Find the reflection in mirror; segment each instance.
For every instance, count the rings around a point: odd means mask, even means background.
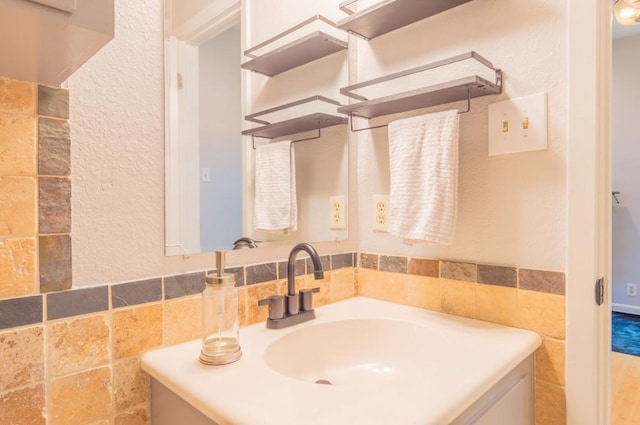
[[[242,236],[242,200],[240,50],[239,7],[222,9],[218,0],[197,3],[174,0],[165,0],[165,142],[166,146],[165,185],[166,255],[178,255],[232,248],[233,242]]]
[[[165,255],[188,255],[193,253],[232,249],[235,241],[245,237],[262,247],[286,243],[332,241],[347,239],[346,227],[334,228],[332,199],[343,199],[344,216],[348,207],[348,129],[343,125],[324,129],[320,139],[294,144],[298,219],[298,230],[284,233],[254,230],[255,153],[250,136],[242,139],[243,114],[276,106],[281,102],[282,84],[290,91],[306,90],[291,81],[304,82],[307,91],[328,80],[337,85],[334,68],[346,75],[346,56],[329,58],[323,65],[293,70],[277,82],[261,75],[241,70],[243,32],[240,27],[240,0],[209,0],[197,1],[165,0]],[[309,138],[309,134],[293,134],[277,140]],[[276,122],[307,113],[296,109],[291,117],[273,117]],[[258,149],[270,141],[256,138],[255,145]],[[244,243],[240,241],[238,248],[255,247],[252,242]],[[243,83],[251,95],[243,99]],[[248,40],[247,43],[259,44],[262,40]]]

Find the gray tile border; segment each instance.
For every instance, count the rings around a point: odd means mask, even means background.
[[[70,130],[68,121],[64,120],[41,117],[38,120],[38,174],[42,175],[61,176],[69,176],[71,171],[70,156]]]
[[[72,289],[72,258],[71,237],[68,235],[51,235],[49,236],[39,236],[39,262],[40,292],[42,293]]]
[[[477,282],[480,283],[515,288],[517,287],[517,271],[515,267],[510,267],[487,265],[477,264]]]
[[[440,266],[440,277],[445,279],[456,280],[471,282],[476,282],[477,278],[477,269],[475,263],[471,263],[447,261],[441,261]]]
[[[320,256],[320,260],[322,268],[323,271],[326,272],[331,270],[331,259],[330,255],[322,255],[324,256]],[[310,258],[306,258],[306,264],[307,274],[312,274],[313,272],[313,264]]]
[[[30,296],[18,298],[0,300],[0,330],[21,326],[40,323],[43,321],[43,295]]]
[[[66,233],[71,232],[71,181],[69,178],[47,177],[38,177],[39,191],[39,234]]]
[[[524,269],[519,269],[518,274],[519,288],[523,289],[549,293],[559,295],[565,295],[566,287],[566,278],[565,273],[559,272]]]
[[[233,286],[239,287],[244,286],[245,282],[245,278],[244,267],[240,266],[239,267],[225,268],[224,272],[234,274],[235,280],[235,285]],[[206,271],[205,280],[206,285],[206,276],[209,275],[217,276],[217,269],[216,269]]]
[[[306,274],[306,259],[295,259],[295,276],[301,276]],[[288,279],[287,265],[288,267],[288,261],[281,261],[277,263],[278,275],[277,279]]]
[[[397,273],[407,273],[407,265],[408,261],[407,257],[394,256],[380,255],[379,264],[379,270],[381,271]]]
[[[129,282],[120,284],[111,285],[111,301],[112,309],[158,301],[162,301],[162,278],[154,278],[145,280]]]
[[[38,88],[38,114],[44,116],[69,119],[69,90],[55,87],[51,87],[39,85]]]
[[[360,262],[359,266],[362,268],[372,269],[374,270],[378,270],[378,255],[376,254],[360,253]]]
[[[86,314],[94,313],[107,310],[109,309],[108,288],[110,287],[106,286],[100,286],[46,294],[47,320],[52,320]]]
[[[276,269],[277,267],[275,262],[270,262],[272,263],[259,264],[247,266],[245,267],[246,271],[246,285],[248,285],[265,282],[272,281],[277,279]]]
[[[191,273],[164,277],[164,298],[166,300],[202,293],[206,285],[205,278],[206,272],[197,272],[195,273]]]
[[[353,253],[344,253],[342,254],[335,254],[331,255],[331,261],[332,269],[335,270],[339,269],[344,268],[354,267],[354,257]]]

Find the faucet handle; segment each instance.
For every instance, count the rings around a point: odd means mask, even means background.
[[[269,319],[273,320],[282,319],[284,315],[284,297],[281,295],[275,295],[258,301],[259,306],[265,305],[269,305]]]
[[[320,292],[320,287],[309,289],[300,289],[301,310],[306,311],[313,310],[313,293],[317,293]]]

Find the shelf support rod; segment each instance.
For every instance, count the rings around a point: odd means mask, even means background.
[[[321,127],[318,127],[317,131],[317,135],[312,137],[300,139],[298,140],[292,140],[292,143],[294,143],[311,140],[319,139],[321,136]],[[257,136],[255,134],[251,134],[252,140],[252,146],[253,150],[256,150],[255,141],[255,137],[271,139],[269,137]]]
[[[356,132],[374,129],[388,127],[389,124],[386,124],[356,129],[353,124],[353,117],[358,115],[353,113],[349,113],[350,131],[352,132]],[[470,112],[471,106],[471,89],[467,87],[467,106],[466,110],[462,110],[458,111],[458,115]],[[366,117],[362,117],[363,118],[367,119]]]

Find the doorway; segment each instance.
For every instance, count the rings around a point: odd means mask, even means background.
[[[640,263],[637,259],[640,251],[640,194],[636,186],[640,176],[637,165],[640,161],[640,147],[636,125],[638,107],[640,103],[640,91],[635,80],[640,73],[640,25],[622,26],[614,18],[612,34],[611,107],[611,126],[612,132],[611,147],[612,217],[612,244],[611,291],[612,323],[611,383],[611,425],[628,425],[637,424],[640,417],[640,294],[636,291],[640,282]]]

